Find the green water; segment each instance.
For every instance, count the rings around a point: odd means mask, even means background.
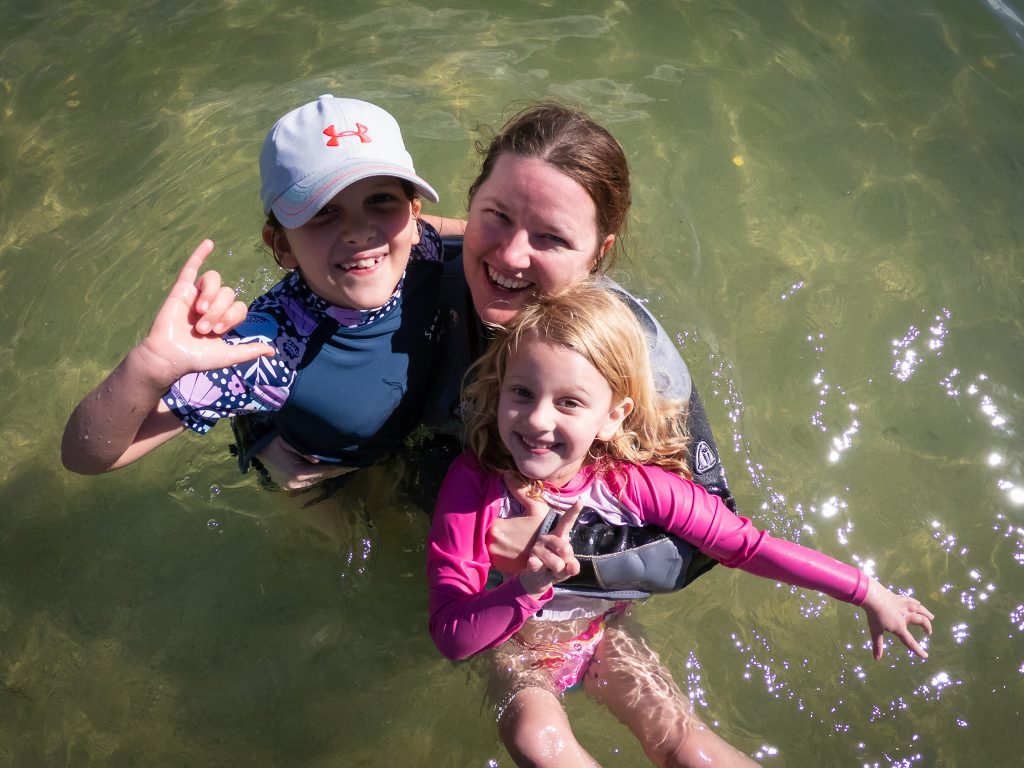
[[[720,568],[682,594],[652,601],[640,614],[648,635],[700,711],[727,739],[768,766],[1019,765],[1024,695],[1024,403],[1024,6],[1017,0],[522,2],[40,2],[0,1],[0,345],[0,766],[507,766],[472,667],[441,661],[427,637],[422,559],[426,510],[395,488],[395,466],[363,473],[349,493],[313,508],[260,490],[233,469],[226,427],[203,439],[189,435],[126,470],[99,479],[71,476],[60,468],[57,443],[69,411],[141,335],[183,258],[206,235],[219,243],[213,261],[249,300],[278,279],[271,260],[258,250],[257,151],[267,127],[283,112],[326,91],[378,101],[398,116],[419,170],[443,196],[434,213],[461,215],[481,127],[498,125],[511,102],[551,96],[580,104],[611,129],[628,150],[635,186],[628,259],[616,271],[679,338],[713,423],[740,508],[765,528],[874,570],[885,583],[914,590],[938,616],[926,663],[891,645],[883,663],[872,662],[859,610]],[[605,766],[640,766],[644,759],[626,731],[582,695],[566,701],[582,741]]]

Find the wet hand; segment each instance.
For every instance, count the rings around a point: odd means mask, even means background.
[[[884,587],[876,580],[872,578],[867,596],[862,606],[865,610],[872,639],[874,659],[881,659],[884,651],[884,632],[890,632],[895,636],[910,650],[923,659],[927,659],[928,654],[910,632],[910,625],[922,626],[926,634],[931,636],[934,616],[920,601],[913,597],[905,595],[897,595]]]
[[[257,455],[272,479],[280,488],[291,491],[304,489],[330,478],[352,471],[352,468],[335,464],[323,463],[314,458],[305,456],[297,451],[281,437],[275,437]]]
[[[159,311],[148,334],[138,348],[147,368],[161,384],[168,385],[187,373],[217,369],[250,361],[262,356],[275,355],[274,347],[261,343],[228,345],[220,337],[246,318],[247,308],[244,302],[238,301],[232,288],[222,285],[218,272],[209,271],[200,276],[199,271],[214,247],[213,241],[204,240],[187,260]]]
[[[578,574],[581,568],[569,541],[569,534],[581,511],[581,505],[578,501],[570,510],[562,514],[550,533],[539,536],[533,547],[524,570],[520,572],[519,578],[526,592],[532,595],[543,595],[553,584],[561,582]]]
[[[513,469],[503,473],[503,481],[510,496],[522,504],[526,515],[509,518],[498,518],[487,531],[487,545],[491,563],[497,569],[505,573],[519,573],[526,568],[528,558],[537,537],[542,522],[548,511],[548,506],[543,500],[529,495],[531,484]]]

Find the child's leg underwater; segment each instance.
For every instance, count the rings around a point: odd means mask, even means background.
[[[571,622],[529,623],[520,634],[493,650],[488,661],[490,668],[490,696],[496,704],[497,722],[500,738],[518,766],[572,767],[591,768],[599,765],[576,740],[561,701],[557,676],[550,666],[551,652],[561,647],[559,643],[573,637],[580,628]]]
[[[584,680],[584,685],[588,695],[606,706],[610,712],[633,732],[651,761],[658,766],[752,766],[759,765],[720,738],[696,715],[690,702],[677,686],[670,673],[660,662],[656,653],[641,639],[631,634],[617,621],[607,629]]]
[[[598,764],[576,740],[564,709],[558,697],[549,690],[537,687],[526,687],[518,691],[502,711],[498,722],[500,735],[505,746],[518,766],[534,766],[548,768],[600,768]]]

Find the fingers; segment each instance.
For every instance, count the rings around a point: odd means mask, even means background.
[[[935,617],[926,612],[912,612],[907,617],[907,623],[914,624],[923,627],[926,634],[931,636],[932,632],[932,627],[931,620]]]
[[[178,280],[184,282],[191,284],[195,283],[198,276],[199,271],[208,255],[214,250],[214,242],[205,238],[193,252],[182,268],[179,274]]]
[[[251,361],[261,357],[269,357],[277,355],[275,348],[267,344],[258,342],[239,344],[227,344],[222,357],[222,364],[218,367],[228,367]]]
[[[906,627],[893,633],[905,646],[921,658],[928,659],[928,654],[917,641]],[[876,658],[880,658],[879,654]]]
[[[911,612],[924,618],[927,619],[927,633],[931,635],[931,626],[930,621],[934,620],[935,617],[933,613],[917,600],[912,600]],[[916,623],[924,625],[924,622],[917,621]]]
[[[928,658],[927,652],[910,631],[911,626],[921,626],[927,635],[932,635],[932,621],[935,615],[915,598],[907,596],[894,596],[890,591],[889,595],[894,604],[890,609],[889,617],[878,616],[869,621],[872,638],[873,655],[876,660],[882,658],[884,647],[884,632],[889,631],[912,652],[924,660]]]
[[[550,534],[561,539],[566,540],[581,511],[581,504],[578,500],[571,509],[561,515],[559,519],[555,524]]]
[[[248,307],[244,302],[235,300],[225,311],[220,320],[213,328],[213,333],[222,334],[233,329],[245,320],[248,314]]]
[[[566,539],[551,534],[539,537],[529,561],[539,563],[541,569],[549,571],[557,582],[578,574],[580,567],[571,546]]]
[[[223,285],[219,273],[211,270],[202,274],[195,283],[196,296],[192,303],[193,311],[198,315],[194,324],[197,333],[204,335],[220,335],[239,325],[247,317],[248,307],[244,302],[237,300],[235,289]]]
[[[317,468],[317,472],[302,473],[285,479],[277,484],[283,488],[290,491],[303,490],[331,478],[352,472],[354,468],[335,465],[317,464],[311,464]]]
[[[329,465],[312,462],[309,458],[305,457],[279,437],[274,437],[257,456],[268,471],[273,481],[282,488],[289,490],[300,490],[337,475],[343,474],[352,469],[338,465]],[[236,345],[240,346],[258,346],[256,345]]]

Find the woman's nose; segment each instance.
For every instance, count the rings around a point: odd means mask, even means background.
[[[494,256],[498,266],[513,270],[520,270],[528,268],[531,262],[532,249],[528,233],[524,230],[515,230],[500,244]]]

